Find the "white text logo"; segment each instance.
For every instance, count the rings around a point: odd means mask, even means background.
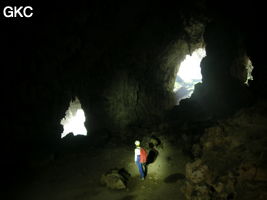
[[[33,8],[30,6],[24,6],[26,7],[22,6],[19,7],[13,6],[14,7],[10,6],[6,6],[3,11],[4,16],[7,18],[9,18],[24,17],[28,18],[32,17],[33,13]]]

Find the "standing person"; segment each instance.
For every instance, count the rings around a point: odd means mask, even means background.
[[[147,158],[146,151],[142,148],[140,146],[140,141],[136,140],[135,143],[136,148],[135,149],[135,162],[138,168],[140,175],[141,180],[144,180],[145,178],[145,172],[144,168],[146,167],[144,167],[146,160],[146,156]]]

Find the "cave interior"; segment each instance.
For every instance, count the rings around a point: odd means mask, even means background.
[[[1,18],[2,78],[3,131],[2,146],[3,162],[7,195],[16,199],[78,199],[141,199],[145,196],[150,199],[174,198],[189,199],[267,199],[267,162],[266,158],[267,130],[267,88],[267,73],[265,55],[266,36],[264,7],[258,3],[235,3],[228,1],[214,2],[203,0],[182,0],[177,2],[149,1],[127,1],[121,2],[101,1],[86,1],[67,3],[30,3],[34,8],[34,14],[32,18],[11,19]],[[200,62],[201,81],[190,85],[195,89],[189,97],[178,101],[183,92],[181,88],[174,92],[180,65],[185,58],[199,48],[205,49],[205,55]],[[82,135],[72,133],[62,136],[63,130],[62,121],[70,105],[76,99],[80,102],[79,107],[84,111],[84,126],[87,132]],[[113,191],[100,184],[100,176],[112,168],[124,168],[130,175],[125,190]],[[142,182],[138,180],[138,172],[133,159],[134,151],[134,142],[137,138],[149,150],[151,162],[148,166],[148,179]],[[145,189],[143,197],[139,193]]]

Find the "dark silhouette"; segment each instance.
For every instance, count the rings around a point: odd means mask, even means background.
[[[147,159],[146,165],[148,165],[154,162],[156,159],[158,155],[158,151],[156,150],[154,145],[153,143],[149,143],[149,147],[150,149],[148,154]]]
[[[158,146],[161,144],[161,140],[157,137],[154,135],[152,135],[151,138],[152,140],[156,141],[156,144],[151,142],[153,145],[157,147]],[[149,147],[152,148],[153,148],[153,146]],[[151,145],[150,143],[149,145]]]

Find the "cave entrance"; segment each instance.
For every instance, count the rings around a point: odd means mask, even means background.
[[[190,55],[186,55],[185,59],[180,63],[180,66],[177,73],[173,91],[174,91],[176,97],[177,103],[178,104],[182,99],[189,98],[192,94],[194,90],[194,85],[202,81],[202,77],[200,65],[202,58],[206,56],[206,53],[204,48],[198,48]]]
[[[78,98],[76,96],[75,100],[70,102],[69,107],[65,114],[65,117],[61,120],[60,124],[62,125],[64,129],[62,133],[61,134],[61,139],[70,133],[73,133],[73,135],[87,135],[87,131],[84,125],[85,120],[86,120],[84,112],[82,108],[81,109],[81,104]]]
[[[249,85],[249,81],[252,81],[253,79],[252,72],[254,68],[250,59],[247,57],[246,68],[247,73],[247,77],[245,83],[247,85]]]

